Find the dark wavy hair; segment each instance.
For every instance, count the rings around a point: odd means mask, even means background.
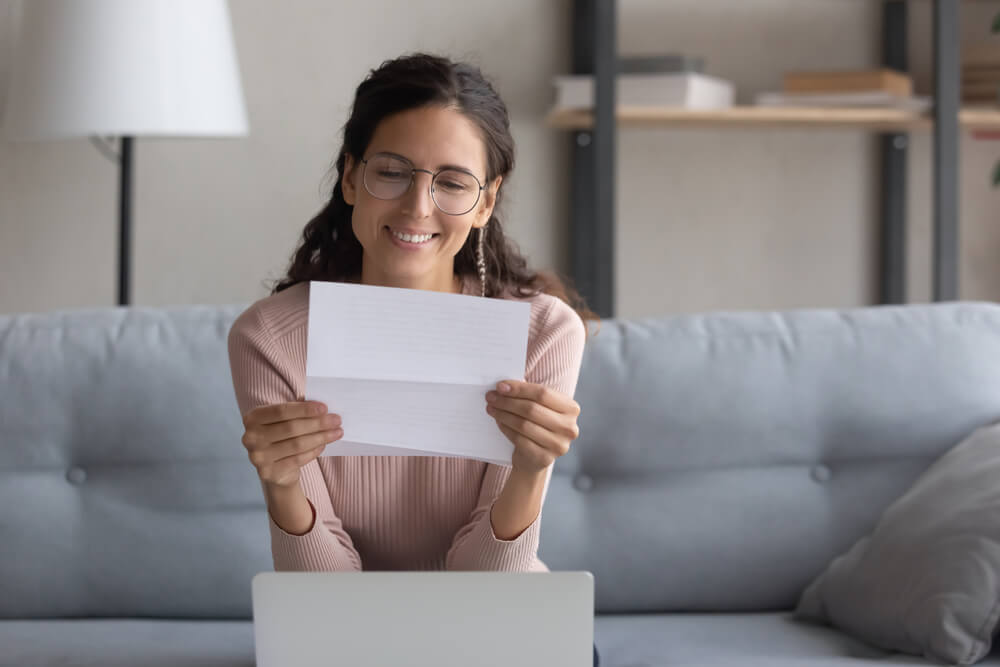
[[[427,106],[437,106],[456,109],[472,121],[480,130],[487,153],[487,183],[510,173],[514,165],[514,142],[510,131],[507,107],[478,67],[436,56],[418,53],[383,62],[357,88],[351,114],[343,129],[343,143],[336,161],[337,177],[328,203],[305,226],[300,244],[292,257],[286,276],[273,286],[272,295],[299,283],[311,280],[349,282],[360,280],[363,250],[352,229],[352,206],[345,203],[342,186],[346,155],[350,154],[356,163],[362,158],[380,122],[393,114]],[[516,245],[505,236],[498,214],[502,192],[502,182],[492,214],[485,228],[483,246],[486,263],[486,297],[501,297],[506,293],[524,297],[544,292],[565,300],[584,320],[597,319],[574,289],[556,273],[531,271]],[[475,255],[476,235],[471,233],[455,258],[454,272],[458,277],[479,279]]]

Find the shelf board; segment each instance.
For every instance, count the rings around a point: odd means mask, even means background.
[[[680,108],[627,106],[618,108],[617,116],[619,125],[625,127],[655,127],[684,126],[705,127],[778,126],[835,127],[877,130],[911,130],[930,129],[933,123],[931,115],[902,110],[875,108],[821,108],[799,107],[736,106],[728,109],[704,111]],[[1000,130],[1000,106],[960,109],[959,117],[962,128],[973,130]],[[588,129],[593,125],[592,111],[584,109],[550,111],[546,124],[559,129],[573,130]]]

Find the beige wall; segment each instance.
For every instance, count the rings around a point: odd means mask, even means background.
[[[370,67],[407,50],[425,49],[473,59],[492,75],[510,108],[519,155],[507,202],[508,228],[537,267],[567,268],[567,136],[544,126],[552,75],[568,70],[571,0],[452,1],[366,2],[230,0],[252,131],[240,140],[137,140],[134,302],[143,305],[246,302],[266,294],[263,281],[280,276],[303,225],[325,199],[326,177],[355,86]],[[620,132],[617,247],[619,313],[626,316],[713,309],[861,305],[875,299],[877,167],[874,135],[851,130],[629,130]],[[43,143],[0,143],[0,313],[109,305],[115,303],[115,168],[84,140]],[[744,103],[757,91],[777,88],[785,68],[864,67],[879,62],[879,2],[863,0],[620,0],[619,43],[623,54],[673,49],[705,55],[710,72],[735,80]],[[1000,142],[962,142],[962,298],[999,299],[1000,191],[989,189],[988,176]],[[929,298],[930,136],[914,135],[910,176],[910,280],[915,301]],[[926,85],[930,48],[927,0],[913,0],[912,52],[919,81]],[[14,1],[0,0],[0,97],[6,86]],[[985,18],[1000,2],[963,3],[966,39],[985,39]]]

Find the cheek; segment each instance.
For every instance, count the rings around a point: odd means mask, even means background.
[[[462,247],[470,235],[474,236],[477,232],[472,226],[472,218],[466,219],[464,218],[460,221],[452,221],[447,227],[448,243],[449,247],[453,247],[456,252]]]
[[[378,232],[380,215],[377,205],[373,205],[372,201],[360,198],[357,202],[352,211],[351,225],[356,237],[363,242],[376,237]]]
[[[355,205],[351,215],[351,226],[355,235],[359,240],[363,240],[364,234],[364,226],[362,222],[364,219],[364,212]]]
[[[359,217],[355,209],[355,211],[352,214],[351,226],[355,236],[359,241],[364,245],[363,233],[358,223]]]

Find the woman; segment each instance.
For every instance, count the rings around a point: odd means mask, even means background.
[[[506,239],[496,213],[503,183],[513,169],[514,149],[505,105],[477,68],[420,53],[384,63],[359,85],[336,165],[338,175],[329,203],[306,227],[286,277],[237,319],[228,336],[235,392],[246,430],[242,441],[261,481],[270,518],[272,550],[275,570],[481,570],[546,571],[537,554],[541,508],[554,461],[566,453],[577,434],[578,405],[573,399],[586,334],[583,319],[567,302],[579,300],[555,278],[530,272],[524,259]],[[350,429],[330,406],[303,400],[309,280],[349,282],[524,300],[532,305],[525,381],[505,380],[484,397],[483,407],[514,446],[511,468],[458,457],[324,457]]]

